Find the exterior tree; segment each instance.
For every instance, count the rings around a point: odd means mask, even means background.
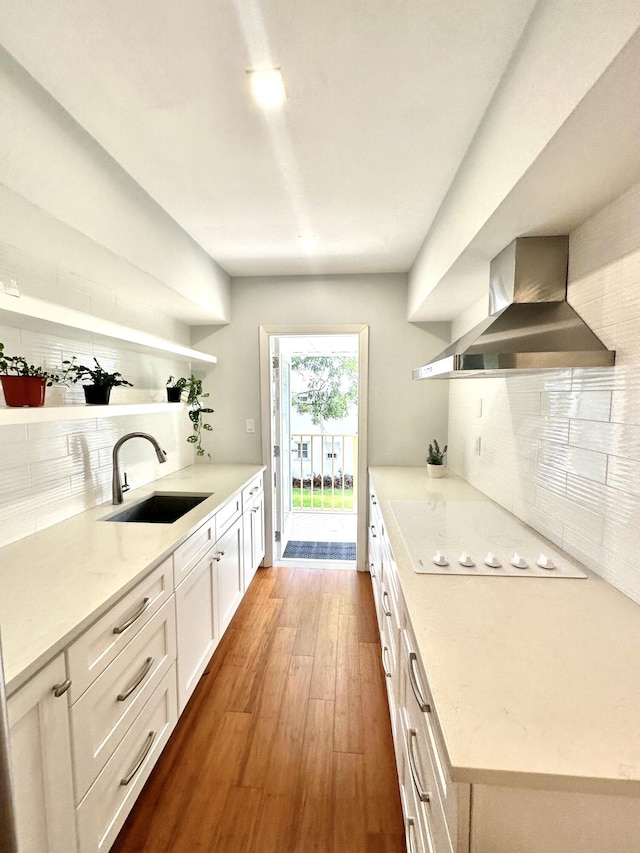
[[[323,429],[324,420],[339,420],[347,417],[350,406],[357,403],[358,396],[357,383],[357,358],[353,356],[297,356],[291,358],[291,369],[299,374],[305,383],[306,390],[293,395],[292,402],[299,414],[310,414],[313,423]]]

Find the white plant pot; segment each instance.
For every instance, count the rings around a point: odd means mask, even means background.
[[[444,476],[445,472],[445,464],[439,464],[441,465],[435,464],[427,463],[427,468],[429,476],[435,478],[440,478]]]

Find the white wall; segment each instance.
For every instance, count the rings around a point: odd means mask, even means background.
[[[636,601],[640,600],[640,371],[640,183],[571,233],[568,300],[607,346],[618,351],[615,369],[566,370],[521,377],[455,380],[450,382],[449,466],[482,491],[583,562]],[[457,337],[484,313],[479,303],[453,329]],[[482,455],[475,455],[475,437],[482,437]]]
[[[228,276],[109,156],[5,50],[0,47],[0,184],[91,240],[155,279],[158,284],[158,301],[165,287],[178,294],[184,304],[191,303],[190,322],[225,322],[229,320],[230,282]],[[42,239],[51,244],[52,222],[31,217],[29,233],[17,231],[6,241],[23,250],[33,250]],[[117,278],[110,283],[113,289],[126,289],[126,284]]]
[[[220,462],[260,462],[262,454],[260,429],[253,436],[245,433],[245,418],[254,418],[258,427],[260,422],[259,352],[259,329],[260,325],[368,324],[370,329],[369,374],[369,465],[424,465],[428,442],[435,436],[445,438],[447,419],[447,385],[411,381],[411,369],[437,353],[449,340],[449,323],[438,323],[420,328],[406,321],[407,280],[405,275],[349,276],[234,279],[232,289],[232,325],[210,330],[194,330],[193,345],[217,355],[219,364],[210,371],[207,382],[212,391],[214,460]]]

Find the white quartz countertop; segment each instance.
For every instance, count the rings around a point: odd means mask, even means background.
[[[372,468],[370,472],[396,562],[401,588],[425,668],[455,781],[498,784],[592,792],[640,794],[640,607],[587,569],[588,579],[560,579],[426,575],[414,573],[390,501],[476,501],[489,499],[455,475],[432,480],[422,468]]]
[[[100,520],[119,510],[108,502],[0,549],[0,623],[7,690],[9,694],[51,659],[139,580],[149,570],[158,564],[203,523],[226,501],[241,490],[244,485],[265,468],[260,465],[241,464],[225,465],[198,464],[181,470],[125,494],[123,509],[156,492],[210,494],[207,499],[172,524],[144,524],[106,523]]]

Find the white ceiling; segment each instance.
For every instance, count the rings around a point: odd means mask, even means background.
[[[536,0],[254,0],[60,0],[3,0],[0,9],[0,42],[115,159],[231,276],[408,271],[428,230],[520,37]],[[281,66],[289,99],[281,113],[263,114],[250,98],[246,69]],[[320,238],[315,250],[303,250],[297,237],[311,232]]]

